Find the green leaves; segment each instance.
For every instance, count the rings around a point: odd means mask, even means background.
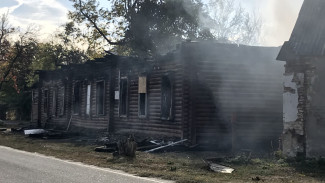
[[[36,33],[32,27],[23,32],[18,29],[11,27],[7,18],[7,14],[1,15],[0,28],[0,106],[1,110],[15,109],[22,114],[27,111],[27,114],[30,114],[25,105],[31,106],[28,100],[32,85],[37,81],[37,76],[33,73],[37,70],[52,70],[56,68],[61,64],[82,63],[89,59],[85,52],[75,45],[74,39],[78,39],[82,33],[77,31],[77,30],[72,22],[66,24],[65,28],[63,33],[59,33],[55,41],[44,43],[38,43]]]
[[[215,39],[221,42],[228,42],[249,44],[257,42],[261,25],[261,23],[258,18],[252,16],[239,6],[237,7],[234,0],[210,0],[208,4],[201,3],[201,0],[108,0],[109,6],[103,7],[95,0],[69,0],[74,3],[75,11],[69,12],[69,18],[79,24],[77,25],[87,27],[88,35],[88,40],[98,43],[106,42],[106,46],[108,46],[116,52],[134,56],[145,57],[149,54],[162,54],[168,52],[177,44],[187,39],[196,40],[208,40]]]
[[[160,54],[170,50],[170,46],[175,46],[175,40],[179,41],[189,38],[197,39],[200,35],[199,24],[197,14],[201,12],[202,4],[192,0],[180,0],[176,1],[168,0],[146,0],[142,1],[136,0],[110,0],[110,7],[99,7],[99,3],[92,1],[71,0],[74,2],[75,11],[69,13],[69,18],[81,25],[85,25],[91,33],[90,40],[98,40],[102,39],[107,41],[108,45],[115,46],[119,53],[130,54],[140,56],[146,56],[149,52],[155,54]],[[102,37],[96,37],[96,31]],[[130,50],[124,52],[123,50]]]

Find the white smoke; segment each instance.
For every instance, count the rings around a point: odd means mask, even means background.
[[[290,37],[292,31],[298,16],[301,7],[304,0],[259,0],[260,12],[263,22],[262,37],[261,44],[267,46],[278,46],[282,45],[284,41],[287,41]],[[256,2],[256,0],[251,0]]]

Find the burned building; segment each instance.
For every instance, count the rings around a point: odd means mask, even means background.
[[[82,64],[65,66],[58,70],[52,71],[39,71],[40,79],[38,93],[33,110],[37,110],[38,115],[32,120],[42,126],[46,125],[66,128],[70,125],[70,130],[83,129],[87,131],[99,130],[117,133],[130,133],[188,139],[194,144],[199,144],[221,149],[258,148],[262,146],[268,148],[277,143],[282,131],[282,74],[284,70],[283,63],[274,61],[280,48],[246,46],[205,42],[188,42],[180,45],[176,50],[165,55],[150,59],[144,59],[111,55]]]
[[[286,61],[284,79],[284,92],[283,97],[284,121],[283,144],[283,151],[288,156],[320,157],[325,155],[325,145],[323,141],[325,140],[325,112],[325,99],[324,95],[325,87],[324,83],[325,77],[325,51],[325,21],[323,18],[325,15],[325,1],[319,0],[305,0],[303,4],[289,41],[285,42],[278,56],[277,60]]]

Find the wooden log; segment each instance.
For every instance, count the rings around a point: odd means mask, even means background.
[[[96,147],[94,150],[97,152],[107,152],[111,153],[116,151],[116,148],[111,148],[104,146],[99,146],[101,147]]]

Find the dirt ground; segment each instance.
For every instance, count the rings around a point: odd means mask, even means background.
[[[32,138],[25,136],[22,133],[12,132],[9,130],[0,132],[0,145],[6,146],[31,152],[35,152],[55,157],[84,163],[101,167],[106,167],[121,170],[144,177],[155,177],[183,183],[188,182],[194,183],[195,182],[274,182],[325,182],[325,160],[321,159],[320,160],[312,159],[307,160],[299,159],[283,159],[280,152],[267,154],[263,158],[259,157],[253,153],[251,157],[240,155],[230,157],[226,157],[222,154],[215,152],[182,151],[154,153],[136,152],[136,158],[118,157],[114,157],[111,153],[99,152],[95,152],[94,149],[97,145],[95,140],[78,137],[72,137],[64,139],[54,139]],[[216,163],[236,169],[232,174],[218,173],[211,171],[208,164],[203,160],[210,157],[218,160]],[[1,127],[8,128],[5,125]]]

